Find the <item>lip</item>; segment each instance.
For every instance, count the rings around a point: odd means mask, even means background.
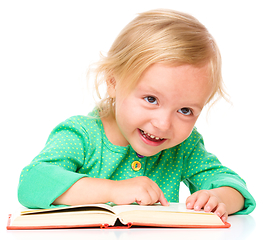
[[[138,129],[139,136],[140,136],[143,142],[151,146],[158,146],[164,143],[167,139],[165,139],[158,141],[152,141],[148,139],[143,136],[140,129]]]

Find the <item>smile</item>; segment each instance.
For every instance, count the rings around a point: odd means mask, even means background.
[[[166,139],[155,136],[140,129],[139,128],[139,132],[142,139],[145,143],[153,146],[157,146],[161,144],[166,141]]]

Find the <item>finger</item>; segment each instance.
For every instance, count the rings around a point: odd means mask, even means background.
[[[217,208],[214,213],[220,217],[222,220],[222,218],[226,220],[227,220],[228,214],[226,210],[226,205],[223,203],[219,203],[217,207]]]
[[[169,206],[169,203],[165,197],[163,192],[158,185],[154,182],[153,181],[154,185],[153,183],[152,187],[156,195],[153,195],[152,198],[154,202],[152,203],[160,202],[161,204],[161,205],[165,206]],[[157,200],[154,198],[157,196]]]
[[[196,192],[194,193],[187,198],[186,201],[186,205],[187,209],[193,209],[194,207],[194,205],[197,199],[198,192]]]
[[[202,191],[198,194],[196,202],[194,204],[194,210],[197,211],[201,210],[206,204],[209,201],[210,197],[209,193],[206,191]]]
[[[150,188],[148,190],[149,195],[151,198],[151,202],[147,205],[153,204],[159,202],[164,206],[168,206],[169,204],[162,191],[158,186],[158,185],[154,184],[156,185],[154,185]]]
[[[146,187],[139,195],[140,201],[138,203],[141,205],[151,205],[159,201],[161,189],[160,191],[159,187],[154,185],[155,184],[151,184]]]
[[[148,192],[144,192],[146,193],[142,193],[139,195],[140,196],[136,198],[136,202],[140,205],[147,206],[145,205],[150,205],[152,201],[152,199]]]
[[[221,219],[225,224],[227,222],[228,216],[227,211],[221,218]]]
[[[159,203],[160,201],[161,205],[165,206],[169,206],[170,205],[166,198],[165,197],[162,191],[160,189],[160,196],[158,200]]]
[[[153,181],[151,181],[151,186],[148,190],[149,194],[150,195],[152,200],[151,203],[152,204],[159,202],[164,206],[168,206],[169,204],[167,200],[164,195],[164,194],[158,185]]]
[[[218,201],[216,197],[212,196],[211,196],[206,204],[205,203],[204,210],[206,212],[211,212],[215,210],[216,210],[217,207],[219,202]]]
[[[152,198],[150,194],[148,189],[143,186],[144,187],[137,188],[136,192],[135,193],[136,197],[135,195],[135,201],[140,205],[150,205],[152,201]]]

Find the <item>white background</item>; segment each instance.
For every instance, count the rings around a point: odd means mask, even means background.
[[[0,60],[1,148],[1,191],[1,206],[5,206],[4,213],[12,211],[18,204],[16,195],[17,185],[21,169],[29,163],[42,149],[51,130],[60,122],[71,116],[90,112],[95,105],[88,90],[85,77],[88,65],[98,60],[100,52],[106,53],[120,30],[140,12],[158,8],[169,8],[189,13],[199,19],[209,30],[216,40],[220,48],[223,60],[223,76],[227,90],[231,98],[232,105],[220,100],[208,113],[204,111],[197,123],[198,130],[203,134],[207,150],[214,153],[224,165],[233,169],[246,181],[249,189],[257,201],[258,206],[253,215],[258,216],[266,206],[266,194],[269,198],[268,186],[270,133],[268,125],[270,119],[269,108],[270,99],[269,94],[269,70],[270,42],[269,25],[270,21],[268,1],[231,1],[153,0],[145,0],[127,1],[123,0],[73,1],[49,1],[23,1],[1,0],[0,5]],[[182,185],[179,197],[183,202],[189,193]]]

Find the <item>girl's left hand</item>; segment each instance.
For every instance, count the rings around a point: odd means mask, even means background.
[[[215,191],[215,189],[211,189],[213,190],[201,190],[194,193],[190,196],[188,197],[186,201],[186,205],[187,209],[193,209],[196,211],[202,210],[202,209],[206,212],[212,212],[219,216],[223,222],[226,222],[228,217],[228,213],[226,207],[226,206],[219,197]]]

